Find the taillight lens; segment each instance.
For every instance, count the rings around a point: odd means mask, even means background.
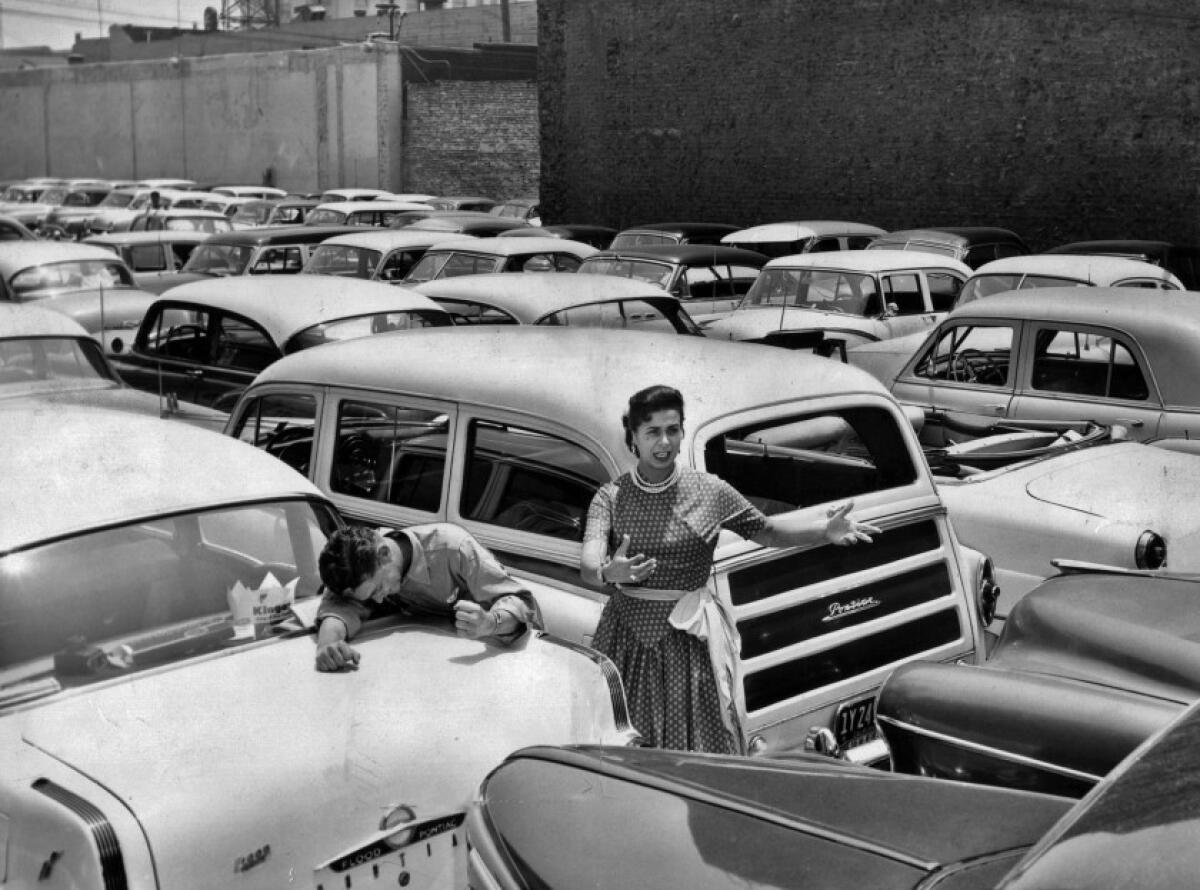
[[[1167,559],[1167,546],[1164,538],[1155,532],[1147,530],[1138,539],[1135,550],[1135,563],[1137,568],[1155,570],[1165,566]]]

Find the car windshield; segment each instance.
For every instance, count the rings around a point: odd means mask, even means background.
[[[30,203],[36,200],[41,193],[42,189],[31,188],[26,186],[11,186],[3,192],[2,199],[4,202],[17,203]]]
[[[213,650],[288,629],[283,605],[257,617],[275,619],[235,632],[231,608],[242,586],[274,606],[290,595],[298,601],[318,594],[317,555],[337,522],[331,511],[321,504],[298,498],[225,506],[138,521],[73,535],[4,554],[0,563],[0,709],[28,697]]]
[[[446,251],[428,251],[412,268],[402,281],[409,284],[439,279],[504,271],[505,258],[484,255]]]
[[[108,208],[124,208],[131,205],[136,193],[119,191],[113,191],[106,195],[103,199],[97,206]]]
[[[439,311],[421,310],[379,313],[333,320],[311,327],[293,336],[285,346],[284,352],[289,353],[327,343],[392,331],[413,330],[431,327],[448,326],[451,322],[445,313]]]
[[[24,269],[15,274],[9,282],[12,290],[18,301],[33,300],[66,290],[80,290],[104,288],[133,287],[132,275],[115,257],[112,262],[100,259],[78,260],[49,263]]]
[[[609,245],[610,249],[627,248],[640,246],[669,245],[680,243],[681,239],[678,235],[656,232],[631,232],[618,234]]]
[[[99,192],[77,191],[68,194],[62,202],[62,206],[87,207],[97,205],[99,200],[102,200],[103,195]]]
[[[304,222],[310,225],[333,225],[342,224],[348,214],[343,212],[326,208],[317,208],[310,211]]]
[[[705,468],[726,480],[768,515],[910,484],[918,478],[917,466],[894,414],[882,407],[843,408],[826,412],[792,415],[729,430],[707,441],[705,448]]]
[[[232,230],[232,225],[228,219],[215,217],[170,217],[165,220],[163,228],[173,231],[196,231],[208,233],[227,232]]]
[[[74,390],[93,385],[105,387],[114,385],[116,381],[105,362],[99,344],[89,339],[62,336],[54,337],[0,338],[0,397],[61,390]]]
[[[271,213],[272,205],[243,204],[238,207],[231,218],[232,222],[251,226],[264,224]]]
[[[185,272],[191,272],[217,276],[240,275],[244,273],[254,249],[248,245],[234,245],[208,242],[197,246],[181,270]]]
[[[578,269],[579,273],[604,274],[629,278],[665,289],[669,287],[675,270],[671,264],[652,261],[592,257],[584,260]]]
[[[596,303],[572,307],[548,315],[538,321],[540,325],[577,327],[598,327],[701,335],[701,330],[691,318],[676,303],[663,300],[628,299]]]
[[[62,203],[69,193],[69,189],[56,187],[54,188],[49,188],[42,192],[38,202],[49,205],[58,205]]]
[[[737,309],[773,306],[820,310],[860,316],[881,314],[882,307],[875,278],[867,274],[834,270],[783,268],[763,269]]]
[[[1005,273],[974,276],[966,282],[954,306],[960,306],[984,297],[1011,290],[1053,287],[1087,286],[1085,282],[1070,278],[1044,275],[1028,275],[1021,273]]]
[[[334,244],[322,244],[317,246],[303,270],[303,273],[330,275],[368,279],[372,277],[381,257],[380,251],[350,245]]]

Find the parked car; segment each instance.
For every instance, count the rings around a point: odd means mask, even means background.
[[[209,234],[193,231],[160,230],[151,232],[123,232],[82,238],[83,243],[108,249],[120,256],[134,273],[135,281],[139,287],[154,293],[160,293],[164,288],[158,281],[164,278],[170,281],[185,264],[197,246],[209,238]]]
[[[157,231],[162,230],[203,232],[210,234],[234,231],[229,219],[222,213],[189,207],[173,207],[163,210],[143,212],[130,221],[125,231]],[[119,224],[114,224],[110,231],[123,230]]]
[[[304,223],[308,213],[320,203],[317,199],[295,198],[286,198],[280,200],[272,209],[264,225],[299,225]]]
[[[498,203],[493,199],[479,196],[467,195],[452,195],[450,196],[437,196],[430,199],[426,202],[429,206],[437,210],[448,211],[462,211],[489,212]]]
[[[75,240],[90,231],[90,220],[95,216],[106,197],[114,190],[110,183],[98,183],[90,186],[76,189],[69,192],[60,204],[54,207],[44,215],[38,226],[38,236],[46,238]]]
[[[524,220],[532,227],[538,227],[542,225],[540,205],[538,198],[520,198],[504,201],[491,207],[488,212],[499,216]]]
[[[387,227],[403,212],[422,209],[423,205],[413,202],[394,201],[382,197],[364,201],[333,202],[321,204],[309,211],[305,219],[305,224],[322,226],[337,225],[368,227]]]
[[[153,178],[138,180],[134,187],[160,190],[165,189],[180,191],[193,190],[198,188],[197,182],[191,179],[167,177],[163,178]]]
[[[255,185],[218,185],[209,189],[214,193],[239,198],[246,198],[259,200],[264,199],[281,199],[287,196],[287,191],[274,187]]]
[[[661,288],[681,300],[697,323],[705,327],[725,316],[741,303],[767,260],[766,255],[723,245],[697,244],[661,244],[641,247],[611,248],[593,254],[584,260],[578,272],[630,278]]]
[[[963,287],[951,308],[961,306],[980,298],[1008,291],[1070,286],[1123,287],[1169,290],[1182,288],[1179,279],[1165,270],[1139,260],[1109,257],[1031,254],[989,262],[974,271]],[[925,340],[928,331],[918,331],[907,335],[851,347],[846,360],[869,371],[888,386]]]
[[[377,859],[398,887],[465,873],[464,809],[487,770],[515,747],[541,742],[626,744],[633,739],[617,674],[602,656],[538,633],[524,634],[511,648],[458,636],[444,619],[394,616],[371,622],[355,640],[362,660],[351,675],[315,671],[312,620],[318,590],[317,555],[340,520],[328,500],[291,468],[226,436],[104,410],[7,410],[0,435],[7,475],[0,498],[0,744],[6,882],[15,886],[198,887],[221,874],[248,888],[340,885],[351,873],[359,883]]]
[[[120,351],[137,327],[155,296],[136,287],[133,274],[120,258],[105,248],[73,243],[38,240],[0,242],[0,300],[24,303],[33,301],[67,314],[100,339],[108,350]]]
[[[723,236],[721,242],[728,245],[756,251],[772,258],[796,254],[858,249],[864,249],[874,238],[886,234],[884,229],[865,224],[845,221],[806,220],[769,223],[739,230]]]
[[[200,204],[200,209],[221,213],[231,220],[241,205],[260,200],[249,196],[242,197],[218,193],[213,193]]]
[[[1015,604],[999,641],[984,667],[958,666],[959,670],[899,670],[886,682],[877,715],[896,770],[1077,797],[1087,793],[1141,744],[1200,698],[1200,629],[1195,603],[1200,591],[1196,577],[1065,564],[1066,573],[1051,578]]]
[[[879,754],[871,718],[875,690],[894,666],[913,658],[981,661],[994,590],[987,559],[958,545],[909,420],[872,377],[842,364],[785,351],[685,336],[589,328],[578,330],[515,325],[462,327],[369,337],[292,354],[266,368],[240,398],[226,431],[305,471],[351,521],[399,526],[444,519],[465,526],[531,586],[550,632],[588,645],[608,591],[585,584],[578,572],[585,515],[595,490],[633,464],[619,422],[629,394],[652,382],[669,382],[689,399],[681,460],[720,475],[768,513],[796,512],[797,519],[853,497],[857,517],[885,529],[869,547],[772,550],[724,533],[717,544],[714,585],[730,599],[742,640],[739,709],[749,748],[761,754],[800,749],[811,728],[826,729],[860,760]]]
[[[369,188],[348,187],[325,190],[320,196],[320,202],[325,203],[347,201],[368,201],[377,198],[391,198],[391,193],[383,189]]]
[[[999,890],[1060,890],[1064,888],[1169,890],[1188,885],[1200,866],[1200,854],[1190,832],[1200,830],[1195,780],[1200,709],[1193,706],[1120,763],[1085,801],[842,766],[813,759],[765,760],[631,748],[622,750],[594,746],[539,747],[514,753],[485,779],[468,816],[469,886],[496,888],[535,886],[566,890],[606,890],[624,887],[753,888],[995,888]]]
[[[1076,242],[1060,245],[1044,252],[1055,255],[1074,254],[1114,256],[1140,260],[1158,265],[1177,276],[1187,290],[1200,290],[1200,246],[1179,245],[1164,241],[1137,239],[1108,239]]]
[[[561,238],[519,239],[490,237],[467,240],[460,238],[434,244],[409,271],[403,280],[405,284],[413,285],[438,279],[493,272],[574,272],[586,258],[597,252],[589,245]],[[404,230],[427,231],[411,225]]]
[[[834,252],[801,254],[769,260],[736,309],[707,328],[709,337],[753,342],[789,348],[821,348],[824,352],[844,351],[862,343],[885,340],[931,329],[949,309],[972,270],[957,260],[916,251],[847,250]]]
[[[15,219],[5,216],[0,216],[0,241],[23,241],[37,240],[37,235]]]
[[[724,236],[738,230],[739,226],[728,224],[697,222],[668,222],[664,223],[649,223],[625,228],[618,232],[608,246],[609,249],[641,247],[659,245],[684,244],[701,244],[718,245]]]
[[[615,235],[617,230],[610,227],[590,224],[558,224],[560,225],[519,227],[495,233],[497,237],[556,237],[565,238],[589,244],[598,249],[605,249]]]
[[[300,272],[316,246],[329,237],[355,231],[351,226],[294,226],[262,227],[220,233],[209,236],[192,252],[187,261],[178,271],[161,275],[156,281],[146,281],[147,288],[161,294],[175,287],[206,278],[255,275],[292,275]]]
[[[96,206],[95,211],[87,220],[88,234],[106,234],[112,231],[128,230],[129,223],[149,207],[151,193],[157,189],[141,185],[114,189]]]
[[[1027,254],[1031,252],[1022,238],[1011,230],[985,226],[953,226],[893,231],[877,237],[866,249],[908,250],[929,252],[961,261],[973,269],[993,260]]]
[[[78,195],[72,200],[96,203],[112,188],[104,180],[84,179],[70,179],[59,185],[52,185],[42,190],[34,201],[17,203],[4,210],[5,214],[14,218],[33,231],[37,232],[50,213],[65,202],[71,196]],[[94,202],[90,199],[98,191],[99,196]],[[80,192],[87,192],[83,195],[76,194]]]
[[[238,229],[259,227],[267,224],[273,210],[283,199],[273,198],[271,199],[250,199],[238,205],[230,217],[230,221],[236,231]]]
[[[149,308],[130,351],[114,358],[121,376],[132,386],[153,393],[173,394],[179,401],[229,410],[237,394],[263,369],[284,355],[327,342],[389,331],[451,325],[449,313],[422,295],[380,283],[312,276],[296,277],[264,276],[201,281],[175,287]]]
[[[327,238],[313,247],[302,271],[307,274],[335,275],[393,282],[401,281],[429,248],[436,244],[444,244],[458,239],[473,240],[473,236],[415,230],[390,228],[381,230],[370,229],[353,231]]]
[[[656,287],[641,282],[606,276],[580,276],[574,273],[549,272],[533,276],[516,276],[506,273],[493,273],[445,278],[416,285],[413,289],[429,297],[449,312],[456,325],[527,324],[572,327],[626,328],[632,330],[673,332],[701,336],[702,332],[678,299]]]
[[[419,230],[467,234],[481,237],[494,236],[506,231],[530,226],[525,221],[478,211],[443,211],[430,208],[426,210],[413,210],[402,212],[396,216],[391,224],[391,228],[413,227]]]
[[[1131,438],[1192,437],[1200,430],[1200,395],[1195,386],[1200,374],[1200,303],[1193,292],[1159,290],[1149,294],[1140,288],[1072,287],[1009,292],[977,300],[952,311],[905,362],[890,387],[900,401],[926,412],[922,440],[930,444],[944,444],[943,427],[986,420],[1072,422],[1085,420],[1124,427]],[[858,363],[858,351],[850,351],[850,361]]]
[[[166,400],[126,386],[105,355],[100,343],[77,322],[60,312],[35,304],[0,303],[0,409],[7,412],[20,402],[60,407],[89,406],[113,409],[157,417],[171,417],[219,431],[227,417],[219,412],[197,408],[183,410]]]

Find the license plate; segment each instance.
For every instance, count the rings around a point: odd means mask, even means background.
[[[833,732],[840,747],[845,748],[873,739],[876,735],[875,719],[876,707],[876,700],[873,696],[840,705],[835,714],[833,724]]]
[[[351,849],[319,865],[314,871],[315,890],[360,890],[376,886],[409,890],[452,890],[466,886],[467,865],[465,833],[462,829],[466,814],[459,812],[378,832]]]

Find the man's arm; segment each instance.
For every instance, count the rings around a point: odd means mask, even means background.
[[[360,657],[360,653],[346,642],[348,634],[347,626],[340,617],[328,616],[321,620],[317,635],[316,670],[331,672],[357,669]]]

